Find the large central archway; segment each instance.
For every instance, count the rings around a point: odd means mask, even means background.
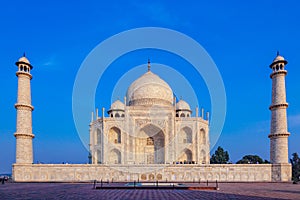
[[[164,134],[162,130],[156,126],[152,124],[149,124],[140,129],[136,139],[136,163],[143,164],[163,164],[165,161],[165,138]]]

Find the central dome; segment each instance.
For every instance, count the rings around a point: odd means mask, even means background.
[[[127,96],[127,105],[131,106],[140,105],[172,105],[173,103],[173,92],[169,85],[157,75],[149,71],[143,75],[133,82],[130,86],[127,91],[126,98]]]

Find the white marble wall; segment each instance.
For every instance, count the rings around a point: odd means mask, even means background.
[[[205,180],[214,181],[214,180],[229,182],[250,182],[291,181],[291,164],[285,164],[222,164],[200,165],[149,165],[145,166],[141,165],[100,165],[78,164],[24,164],[13,164],[13,179],[18,182],[73,182],[99,180],[128,181],[132,181],[136,180],[145,181],[152,181],[156,180],[163,181],[207,181]]]

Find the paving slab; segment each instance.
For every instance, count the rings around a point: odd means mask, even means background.
[[[177,200],[186,200],[191,199],[195,200],[200,199],[239,199],[243,200],[256,199],[260,200],[283,199],[300,199],[300,184],[297,185],[289,183],[218,183],[219,189],[218,191],[195,190],[147,190],[140,189],[142,190],[117,190],[93,189],[93,183],[7,183],[0,186],[0,199],[2,200],[18,199],[22,200],[31,199],[93,199],[126,200],[131,200],[135,199],[144,200],[172,199]],[[189,183],[186,185],[199,185],[197,184]],[[115,183],[112,185],[118,185],[124,183]],[[205,184],[201,182],[200,186],[205,186]],[[211,183],[211,187],[215,184]]]

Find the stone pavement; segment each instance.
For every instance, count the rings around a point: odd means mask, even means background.
[[[0,199],[3,200],[18,199],[22,200],[29,199],[90,199],[129,200],[133,199],[146,200],[151,199],[156,200],[161,199],[180,200],[191,199],[195,200],[200,199],[258,199],[258,200],[265,199],[300,199],[300,184],[296,185],[289,183],[219,183],[220,191],[202,191],[180,190],[103,190],[95,190],[92,183],[7,183],[0,186]],[[201,182],[202,187],[206,185]]]

